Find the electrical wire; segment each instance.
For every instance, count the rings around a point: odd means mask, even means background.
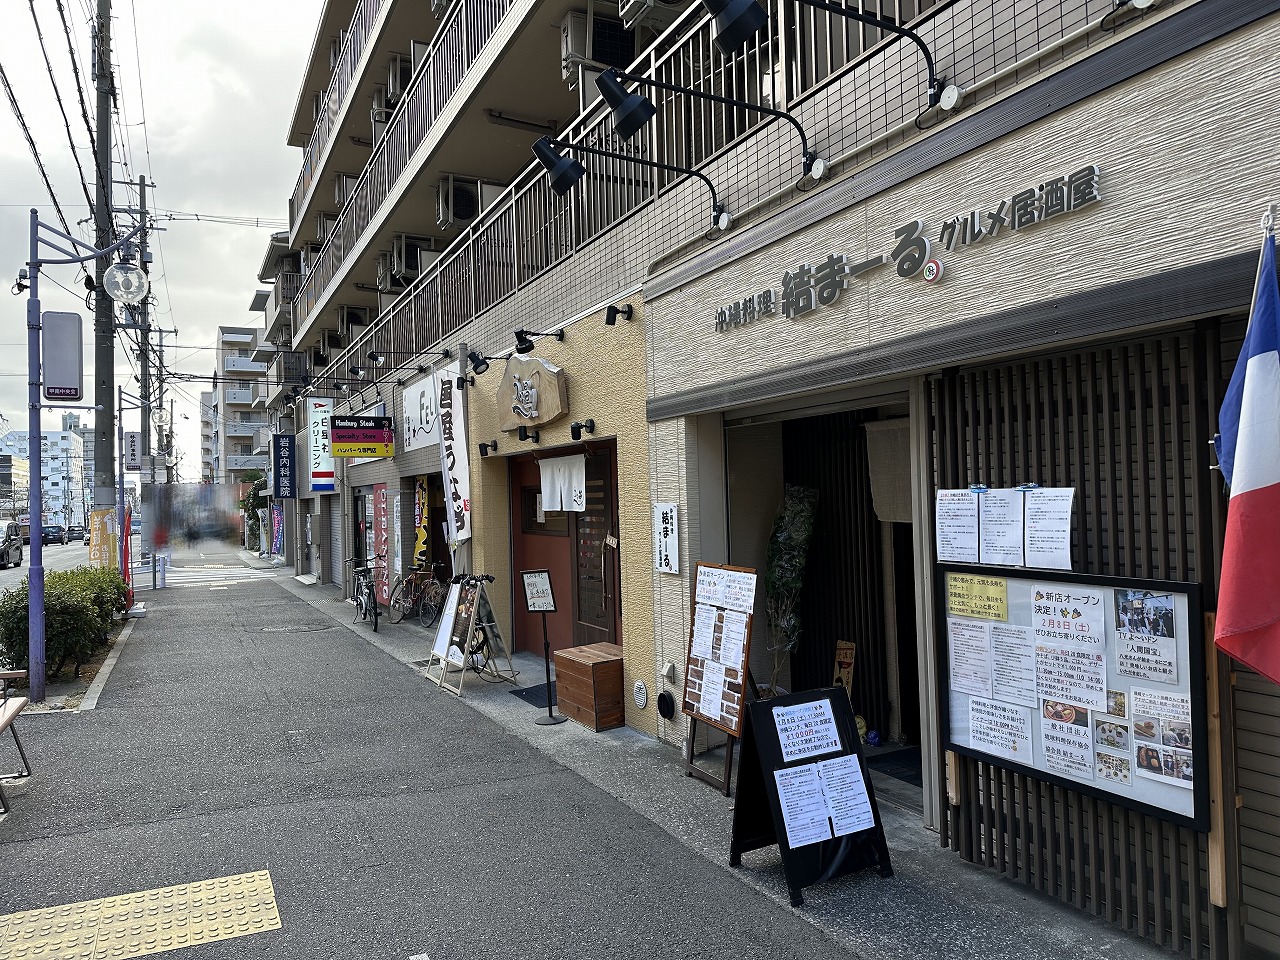
[[[39,171],[47,192],[66,235],[72,235],[72,229],[68,223],[28,126],[9,81],[2,64],[0,64],[0,83],[4,88],[12,109],[26,140],[35,163]]]
[[[82,117],[96,164],[97,152],[96,138],[93,126],[89,118],[89,114],[84,92],[84,84],[80,73],[77,55],[74,46],[70,28],[62,0],[55,0],[66,40]]]
[[[37,14],[34,0],[29,0],[29,7],[36,33],[56,102],[64,123],[64,127],[73,160],[79,173],[80,183],[89,213],[93,214],[94,204],[89,191],[87,180],[73,137],[70,123],[47,49]]]

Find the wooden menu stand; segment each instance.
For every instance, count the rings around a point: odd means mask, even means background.
[[[718,778],[715,773],[697,766],[693,758],[693,745],[696,738],[698,720],[696,716],[691,716],[689,724],[689,733],[686,751],[686,776],[695,777],[719,789],[727,798],[731,794],[731,778],[734,750],[739,738],[731,734],[727,734],[723,772]],[[748,667],[747,669],[747,678],[753,699],[760,700],[758,687]]]

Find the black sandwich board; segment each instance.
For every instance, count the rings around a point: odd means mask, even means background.
[[[848,695],[835,687],[786,695],[748,704],[744,719],[729,864],[739,867],[743,852],[778,845],[793,906],[803,904],[802,888],[860,870],[876,868],[884,878],[892,875],[889,853]],[[787,840],[792,834],[798,845],[793,847]]]

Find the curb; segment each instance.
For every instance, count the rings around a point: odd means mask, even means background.
[[[106,683],[137,621],[136,619],[129,619],[103,665],[96,675],[76,712],[83,712],[95,709],[99,698],[105,688]]]

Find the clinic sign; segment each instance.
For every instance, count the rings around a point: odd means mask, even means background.
[[[271,441],[272,484],[273,496],[278,499],[297,499],[295,457],[296,439],[293,434],[273,434]]]
[[[308,418],[307,422],[308,438],[308,461],[311,492],[334,492],[334,461],[330,450],[329,435],[329,422],[333,408],[333,400],[323,399],[313,399],[308,401]]]
[[[782,275],[780,287],[758,291],[719,308],[713,317],[716,331],[726,331],[778,313],[789,320],[799,320],[821,308],[835,304],[852,281],[891,264],[902,279],[920,277],[927,283],[938,283],[946,272],[938,247],[951,254],[973,245],[994,243],[998,238],[1056,220],[1101,201],[1099,166],[1089,165],[1069,173],[1054,176],[987,205],[942,218],[935,234],[922,218],[895,228],[889,251],[857,262],[843,253],[829,253],[825,258],[796,266]]]

